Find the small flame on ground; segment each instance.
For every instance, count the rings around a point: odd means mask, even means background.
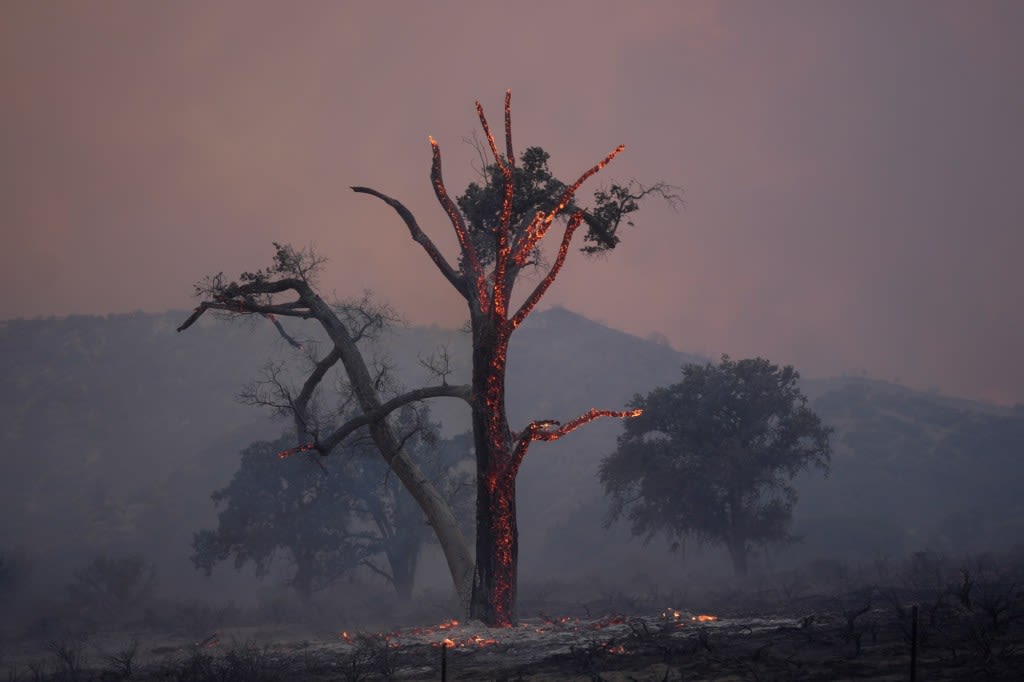
[[[673,608],[666,608],[662,613],[662,617],[668,621],[683,622],[688,618],[690,622],[700,622],[698,623],[713,622],[719,620],[718,616],[707,614],[702,614],[690,615]]]
[[[411,627],[390,632],[354,636],[347,631],[341,631],[339,637],[350,645],[356,645],[368,637],[383,642],[390,648],[397,648],[408,642],[408,638],[428,638],[434,640],[429,642],[430,646],[437,648],[471,650],[501,644],[498,639],[479,634],[457,633],[455,629],[466,626],[458,620],[452,619],[430,626]],[[630,623],[632,619],[624,615],[612,615],[593,621],[582,621],[579,617],[569,616],[551,617],[540,613],[543,624],[522,623],[522,627],[527,628],[537,633],[598,631],[608,627]],[[718,616],[707,614],[693,614],[672,608],[667,608],[661,613],[661,617],[676,624],[675,628],[684,628],[689,622],[704,623],[720,620]],[[614,643],[614,638],[600,645],[601,651],[612,654],[626,654],[624,645]]]

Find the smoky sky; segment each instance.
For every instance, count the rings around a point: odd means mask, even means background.
[[[618,249],[605,258],[572,257],[546,299],[633,334],[663,333],[680,350],[791,362],[808,377],[860,372],[918,387],[1009,404],[1024,401],[1021,283],[1024,81],[1024,4],[1017,2],[531,2],[67,3],[12,1],[0,8],[0,182],[2,318],[187,308],[194,281],[221,270],[230,276],[268,264],[274,241],[314,247],[330,259],[321,287],[344,298],[371,289],[414,323],[457,325],[466,317],[460,301],[386,205],[347,188],[365,184],[401,199],[453,259],[455,240],[429,185],[429,134],[441,143],[449,188],[458,193],[474,177],[475,151],[462,141],[474,133],[477,98],[499,125],[504,90],[511,87],[516,146],[540,145],[551,153],[554,172],[569,180],[622,142],[628,149],[591,183],[662,180],[684,188],[683,209],[648,202]]]

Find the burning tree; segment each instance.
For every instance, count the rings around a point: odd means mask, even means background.
[[[510,91],[505,92],[505,154],[500,153],[479,101],[475,106],[494,162],[489,187],[500,191],[501,203],[484,201],[487,191],[467,192],[460,202],[464,209],[480,203],[500,208],[498,214],[482,224],[470,225],[448,193],[442,175],[441,155],[438,143],[430,137],[432,152],[431,180],[437,198],[453,226],[460,249],[459,268],[453,267],[419,226],[413,214],[399,201],[368,187],[352,187],[354,191],[375,196],[393,208],[448,282],[468,303],[472,336],[472,389],[470,402],[477,468],[477,525],[476,558],[469,615],[495,627],[515,623],[518,540],[516,517],[516,476],[531,444],[536,441],[554,441],[593,420],[604,417],[630,417],[640,415],[640,410],[621,411],[594,409],[567,422],[537,419],[518,432],[511,429],[506,415],[505,392],[506,359],[511,335],[533,310],[559,274],[567,256],[574,233],[585,221],[588,226],[588,252],[612,249],[618,241],[616,233],[623,219],[638,208],[637,201],[652,192],[673,199],[668,187],[660,183],[650,188],[615,186],[596,195],[597,206],[589,212],[573,203],[579,187],[625,149],[621,145],[560,192],[552,206],[542,208],[534,202],[516,204],[516,192],[524,183],[517,182],[510,113]],[[524,267],[538,263],[538,247],[558,217],[569,213],[555,257],[540,281],[518,306],[512,305],[512,289]]]
[[[585,253],[611,250],[618,242],[617,230],[638,207],[638,201],[652,193],[673,201],[677,198],[663,182],[647,187],[634,183],[595,192],[595,206],[587,211],[574,202],[579,187],[625,149],[619,146],[568,186],[549,176],[544,151],[532,147],[522,157],[523,167],[517,167],[512,141],[509,90],[505,98],[505,154],[500,153],[480,103],[476,108],[494,164],[484,169],[485,187],[474,185],[457,201],[451,198],[443,181],[439,145],[430,137],[432,152],[431,180],[436,196],[454,228],[460,251],[456,268],[440,251],[402,202],[369,187],[353,187],[353,191],[377,197],[395,210],[442,275],[468,304],[472,339],[472,380],[469,386],[440,385],[420,388],[383,401],[355,342],[360,324],[345,320],[316,293],[309,278],[317,264],[312,257],[279,245],[272,270],[243,274],[241,284],[214,277],[197,288],[204,300],[179,330],[187,328],[208,309],[268,316],[294,346],[274,315],[317,319],[335,347],[315,363],[300,392],[281,395],[293,412],[301,444],[282,455],[309,450],[325,456],[357,430],[366,428],[390,467],[419,504],[438,537],[460,596],[469,605],[469,615],[493,627],[515,623],[518,540],[516,517],[516,477],[529,448],[534,441],[554,441],[600,417],[636,417],[641,411],[593,409],[564,423],[550,419],[534,421],[513,432],[506,416],[505,391],[506,358],[511,335],[534,309],[561,271],[575,233],[584,222],[587,226]],[[472,562],[451,510],[395,438],[387,418],[392,411],[412,402],[442,396],[464,399],[471,408],[477,473],[476,563]],[[327,371],[341,361],[362,414],[321,437],[308,424],[308,405]],[[533,266],[547,271],[518,305],[513,304],[513,288],[521,272]],[[561,240],[550,264],[545,265],[540,244],[556,221],[565,221]],[[298,299],[281,303],[276,296],[291,291]]]

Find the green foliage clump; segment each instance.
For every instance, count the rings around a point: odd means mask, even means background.
[[[676,189],[661,182],[648,187],[632,181],[624,185],[613,184],[607,189],[595,190],[592,207],[585,208],[572,201],[561,212],[566,217],[580,210],[587,228],[583,252],[593,254],[613,249],[621,239],[617,233],[621,224],[634,225],[628,217],[639,209],[639,201],[648,195],[659,195],[674,206],[680,200]],[[530,147],[524,151],[513,171],[514,190],[510,220],[512,241],[521,237],[538,212],[549,213],[558,205],[568,187],[552,174],[548,166],[550,155],[540,147]],[[483,264],[492,263],[495,257],[496,232],[500,224],[505,184],[501,169],[494,163],[483,168],[484,184],[471,183],[457,201],[465,220],[477,254]],[[540,255],[533,253],[533,263]]]

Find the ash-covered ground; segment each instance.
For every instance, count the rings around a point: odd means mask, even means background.
[[[139,620],[118,623],[28,620],[18,632],[7,629],[2,651],[2,671],[9,680],[174,680],[178,681],[377,680],[907,680],[913,665],[920,680],[1024,680],[1024,579],[1014,557],[957,562],[917,557],[897,571],[841,573],[825,581],[820,573],[791,571],[764,578],[751,585],[689,590],[690,594],[612,592],[593,600],[568,603],[571,587],[523,588],[519,626],[495,630],[453,618],[430,619],[430,612],[452,607],[423,600],[402,612],[381,608],[380,618],[403,621],[402,626],[349,627],[335,607],[273,613],[180,606],[172,620],[170,605],[163,605],[164,617],[151,610]],[[363,608],[373,608],[373,595],[364,595]]]

